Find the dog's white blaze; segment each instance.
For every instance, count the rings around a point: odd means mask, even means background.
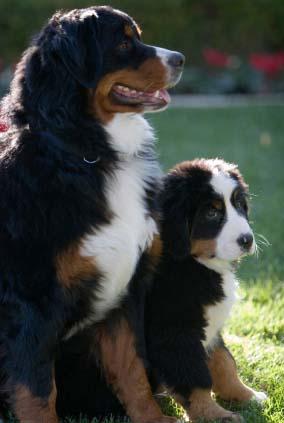
[[[223,260],[237,260],[243,253],[236,240],[242,235],[247,234],[253,235],[252,231],[246,218],[238,213],[231,203],[231,196],[238,183],[227,174],[219,172],[214,174],[210,182],[215,192],[223,196],[225,205],[227,219],[221,231],[216,240],[216,257]],[[253,252],[255,248],[255,242],[250,251]]]
[[[107,182],[106,192],[108,205],[114,216],[109,224],[104,226],[85,237],[80,254],[86,257],[93,257],[95,264],[102,276],[100,283],[100,289],[96,294],[93,305],[95,319],[100,320],[104,318],[107,312],[116,306],[127,291],[127,287],[134,272],[140,255],[150,244],[157,230],[156,225],[152,218],[147,215],[144,199],[147,183],[154,178],[160,177],[160,169],[156,161],[148,161],[134,154],[143,146],[152,145],[154,141],[152,131],[148,123],[139,115],[129,115],[125,116],[119,115],[105,128],[112,138],[113,147],[116,147],[119,152],[124,153],[120,167]]]
[[[158,47],[154,47],[156,51],[156,55],[161,59],[161,61],[165,67],[167,67],[169,66],[168,61],[172,52],[172,51],[162,48]]]
[[[174,77],[174,81],[172,81],[172,78],[175,73],[173,67],[169,64],[169,60],[171,56],[173,53],[173,51],[158,47],[153,47],[155,48],[157,57],[159,57],[162,63],[167,70],[167,76],[168,82],[171,86],[175,85],[180,81],[182,74],[181,72],[178,76],[179,77]]]
[[[240,258],[243,253],[237,241],[240,235],[248,233],[252,234],[252,231],[245,217],[239,214],[233,206],[231,202],[231,197],[233,192],[237,185],[237,182],[227,174],[220,172],[216,170],[213,175],[210,182],[215,192],[219,194],[223,197],[225,205],[227,219],[220,233],[216,239],[216,245],[215,258],[211,259],[197,259],[204,265],[220,274],[223,282],[224,299],[220,302],[214,305],[205,307],[205,316],[207,321],[207,325],[205,329],[205,339],[203,343],[206,348],[214,346],[214,342],[217,338],[218,333],[222,328],[229,315],[233,305],[237,299],[236,291],[238,284],[230,264],[231,261]]]

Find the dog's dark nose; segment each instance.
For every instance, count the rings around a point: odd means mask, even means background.
[[[244,234],[242,234],[237,240],[237,242],[241,248],[245,251],[249,251],[253,243],[253,239],[254,239],[252,234],[248,233]]]
[[[178,68],[183,67],[183,66],[185,62],[185,56],[182,54],[178,52],[174,52],[169,56],[168,61],[168,63],[170,66]]]

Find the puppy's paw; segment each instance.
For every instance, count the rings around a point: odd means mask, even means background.
[[[251,401],[255,401],[261,405],[268,399],[268,397],[266,393],[259,391],[260,392],[254,391],[253,390],[253,394],[251,398]]]

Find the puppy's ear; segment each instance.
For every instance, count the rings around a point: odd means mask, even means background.
[[[102,66],[102,54],[98,38],[99,36],[99,28],[97,15],[93,14],[80,20],[69,19],[65,19],[56,23],[58,28],[55,36],[53,39],[53,51],[55,51],[73,77],[82,85],[87,88],[94,88],[97,84]]]
[[[188,217],[188,197],[187,188],[184,179],[174,175],[166,176],[165,184],[160,196],[160,200],[162,215],[162,238],[165,251],[176,259],[182,260],[190,254],[190,233]]]

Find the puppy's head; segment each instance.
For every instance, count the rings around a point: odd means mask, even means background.
[[[181,259],[191,255],[199,259],[218,259],[229,262],[237,260],[246,254],[253,254],[255,250],[255,243],[253,233],[248,221],[248,208],[247,201],[248,189],[240,173],[235,165],[229,164],[221,160],[198,160],[190,162],[184,162],[178,165],[167,175],[162,196],[163,219],[162,234],[166,250],[176,258]]]

